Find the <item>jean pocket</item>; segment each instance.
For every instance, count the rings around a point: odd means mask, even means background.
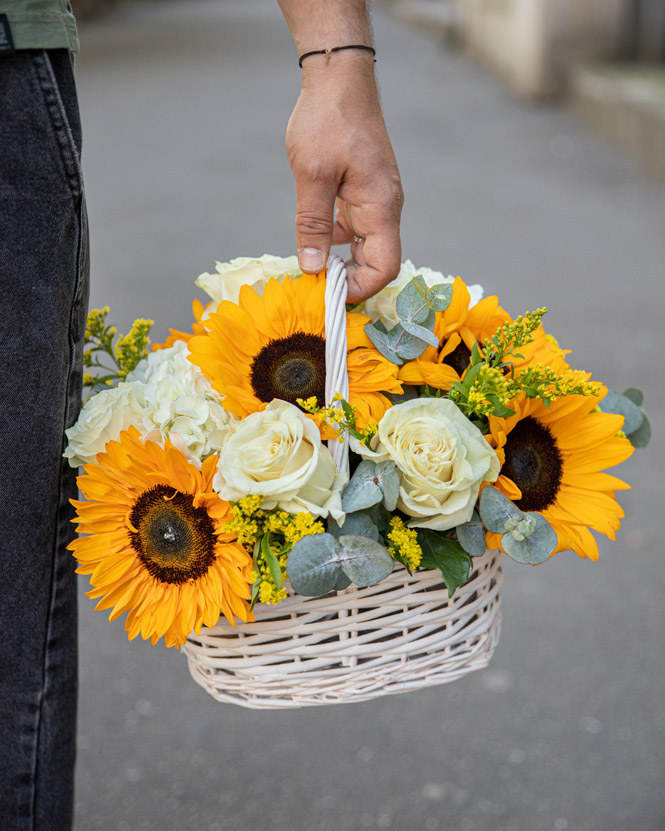
[[[78,109],[73,82],[66,92],[68,99],[66,104],[52,63],[47,50],[34,51],[33,65],[37,81],[43,97],[45,111],[48,116],[53,136],[57,145],[64,174],[74,197],[79,198],[83,191],[83,185],[80,158],[80,128],[78,121],[73,124],[69,114],[75,113],[78,119]]]

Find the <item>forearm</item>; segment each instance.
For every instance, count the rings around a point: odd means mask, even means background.
[[[300,264],[304,271],[317,272],[325,265],[331,243],[351,243],[352,262],[348,264],[349,300],[357,301],[377,291],[398,273],[400,260],[399,225],[402,197],[398,170],[382,116],[375,79],[373,52],[361,48],[332,53],[310,55],[302,63],[302,92],[289,122],[286,139],[287,154],[294,173],[296,188],[296,234]],[[278,0],[299,54],[349,45],[373,46],[365,0]],[[337,221],[333,222],[334,205],[337,199]]]
[[[372,45],[371,33],[365,0],[277,0],[281,9],[300,55],[310,51],[344,45],[355,44]],[[325,60],[324,56],[313,56],[308,62],[313,63]],[[335,60],[342,55],[335,53]]]

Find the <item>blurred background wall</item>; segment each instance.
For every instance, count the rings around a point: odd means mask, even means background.
[[[471,57],[494,74],[517,94],[526,98],[569,101],[586,122],[635,157],[650,174],[665,183],[665,2],[661,0],[392,0],[392,9],[399,18],[440,32],[447,41],[456,43]]]

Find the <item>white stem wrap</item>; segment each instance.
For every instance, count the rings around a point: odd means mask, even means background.
[[[339,392],[345,400],[349,401],[349,384],[347,362],[346,305],[347,292],[346,271],[343,260],[335,254],[329,258],[327,267],[325,303],[326,372],[325,402],[327,406],[332,405],[340,407],[340,403],[334,401],[335,394]],[[339,471],[348,475],[349,465],[348,435],[345,431],[342,442],[330,439],[328,446]]]

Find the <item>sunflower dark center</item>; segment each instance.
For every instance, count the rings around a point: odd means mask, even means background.
[[[461,377],[468,367],[471,356],[471,351],[462,340],[456,348],[443,359],[443,363],[453,368],[457,373]]]
[[[131,544],[142,564],[151,575],[162,582],[180,584],[204,576],[215,559],[215,532],[213,523],[205,509],[193,507],[193,495],[174,491],[174,489],[163,485],[157,485],[142,494],[135,502],[129,517],[132,526],[137,531],[130,531]]]
[[[549,429],[532,417],[527,417],[518,423],[508,435],[505,447],[505,461],[501,473],[512,479],[522,492],[522,498],[516,503],[522,511],[542,511],[554,503],[560,487],[563,468],[562,456],[556,442]]]
[[[253,361],[250,374],[250,381],[255,394],[261,401],[270,402],[276,397],[296,405],[298,398],[306,399],[315,396],[319,405],[323,405],[325,400],[325,339],[321,336],[298,332],[286,338],[272,340],[257,354]]]

